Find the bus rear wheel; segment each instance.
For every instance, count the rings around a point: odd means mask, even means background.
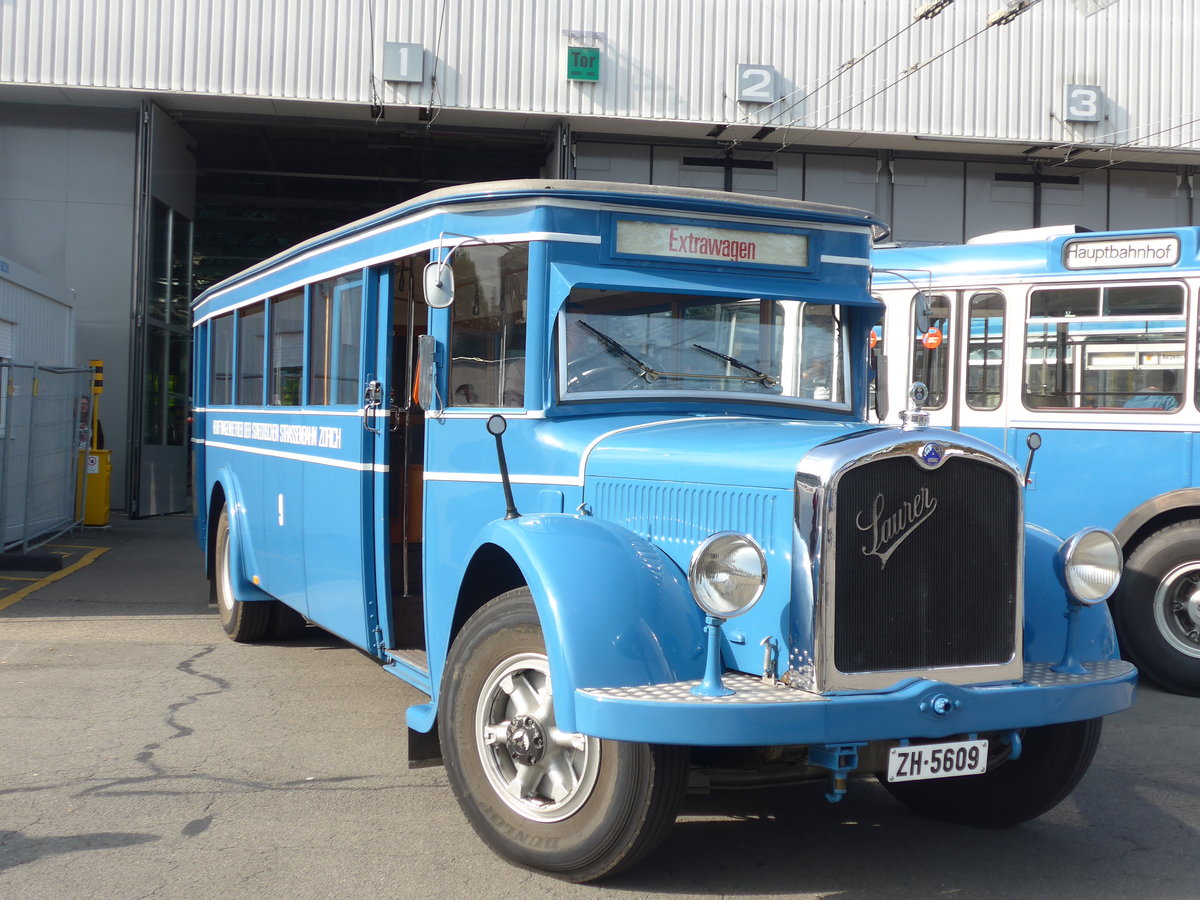
[[[268,601],[244,602],[236,598],[233,585],[232,540],[227,509],[222,507],[215,537],[214,571],[210,589],[219,613],[223,630],[234,642],[252,642],[264,640],[271,628],[273,603]]]
[[[440,740],[452,790],[475,831],[497,853],[515,862],[572,882],[587,882],[613,874],[639,861],[661,841],[674,821],[686,784],[689,756],[688,749],[611,741],[559,731],[556,724],[550,675],[543,636],[530,592],[523,587],[490,601],[467,622],[453,644],[446,665],[439,722]]]
[[[1056,806],[1070,794],[1089,767],[1100,738],[1103,719],[1095,719],[1026,729],[1022,735],[1022,753],[1018,759],[999,762],[984,774],[923,781],[888,783],[885,776],[879,776],[880,783],[898,800],[918,815],[963,825],[986,828],[1008,827],[1036,818]]]
[[[1200,697],[1200,521],[1193,520],[1175,524],[1152,535],[1139,545],[1129,556],[1113,610],[1123,651],[1149,678],[1171,691]]]

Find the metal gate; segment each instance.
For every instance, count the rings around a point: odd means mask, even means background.
[[[0,361],[0,533],[3,549],[24,552],[80,524],[81,514],[77,511],[76,496],[80,450],[88,446],[91,370],[86,368],[57,368]]]

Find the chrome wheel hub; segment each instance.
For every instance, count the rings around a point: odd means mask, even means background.
[[[527,819],[546,823],[560,821],[575,813],[590,797],[598,773],[601,749],[599,740],[558,730],[555,722],[548,662],[543,654],[523,653],[504,661],[491,672],[485,680],[475,711],[475,736],[484,773],[496,794],[506,805]]]
[[[541,762],[545,749],[545,737],[539,722],[530,715],[518,715],[510,721],[506,735],[508,749],[514,761],[520,765],[535,766]]]
[[[1154,600],[1154,612],[1156,623],[1161,634],[1174,649],[1191,657],[1200,658],[1200,561],[1192,561],[1177,567],[1165,576],[1157,589]]]

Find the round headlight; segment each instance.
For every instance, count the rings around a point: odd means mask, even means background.
[[[1079,532],[1065,542],[1060,552],[1063,564],[1065,583],[1072,596],[1078,601],[1086,605],[1098,604],[1109,598],[1116,588],[1122,571],[1122,551],[1117,539],[1110,532],[1097,528],[1090,528]]]
[[[716,617],[729,618],[744,613],[752,607],[762,594],[767,574],[765,557],[759,546],[749,536],[728,532],[714,534],[698,547],[691,558],[688,579],[695,601],[705,613]]]

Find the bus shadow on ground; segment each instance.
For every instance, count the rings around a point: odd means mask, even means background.
[[[1148,802],[1143,795],[1160,786],[1098,767],[1090,790],[1086,778],[1079,790],[1046,816],[1017,827],[1001,829],[967,828],[913,816],[871,779],[853,782],[849,794],[836,806],[824,801],[825,784],[688,798],[671,833],[649,861],[604,883],[605,887],[622,892],[653,894],[771,895],[777,894],[849,898],[954,896],[961,897],[1037,896],[1072,897],[1096,896],[1097,885],[1127,883],[1133,869],[1158,886],[1156,896],[1186,896],[1193,892],[1197,866],[1164,859],[1140,842],[1138,835],[1179,828],[1182,823],[1169,810]],[[1133,803],[1137,806],[1136,819],[1128,813]]]

